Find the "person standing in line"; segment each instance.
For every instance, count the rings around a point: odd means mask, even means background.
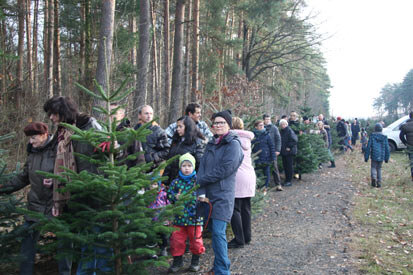
[[[244,124],[241,118],[237,117],[233,117],[232,121],[233,129],[232,131],[237,134],[241,142],[244,158],[236,174],[234,211],[231,220],[231,227],[235,238],[228,243],[228,248],[242,248],[245,244],[249,244],[251,241],[251,198],[255,196],[256,182],[256,176],[254,168],[252,165],[251,152],[251,142],[254,137],[252,132],[244,130]]]
[[[215,257],[213,269],[207,274],[226,275],[230,274],[230,261],[228,257],[228,251],[226,235],[226,229],[227,225],[231,220],[234,208],[235,194],[235,183],[236,173],[243,160],[243,152],[241,147],[241,143],[238,136],[230,130],[232,126],[232,116],[230,110],[215,113],[212,117],[213,128],[212,129],[215,135],[213,139],[208,142],[202,159],[198,173],[198,182],[201,188],[199,190],[198,195],[206,194],[206,196],[212,204],[212,213],[211,217],[212,225],[212,245]]]
[[[380,188],[382,179],[381,170],[383,162],[388,163],[390,155],[390,150],[389,148],[387,136],[382,134],[383,126],[378,122],[375,126],[374,132],[370,135],[368,143],[366,150],[364,154],[365,162],[368,162],[369,157],[371,157],[371,183],[372,187]]]
[[[189,116],[185,116],[177,119],[177,129],[172,139],[172,143],[167,159],[169,159],[177,155],[184,155],[185,153],[189,153],[195,157],[196,163],[194,167],[198,168],[205,149],[205,137],[201,133],[193,120]],[[169,176],[165,184],[169,186],[170,182],[178,177],[180,167],[179,166],[179,161],[178,159],[166,167],[163,176]]]
[[[352,132],[351,138],[351,142],[352,146],[354,146],[356,145],[356,141],[359,139],[360,127],[359,123],[356,117],[351,125],[351,134]]]
[[[190,271],[195,272],[199,271],[200,267],[199,265],[200,255],[204,253],[205,249],[202,238],[202,232],[203,218],[197,215],[196,210],[196,192],[193,190],[191,199],[185,201],[184,210],[180,213],[176,215],[173,224],[178,230],[173,232],[170,239],[171,247],[171,253],[173,257],[173,262],[169,270],[170,273],[177,273],[183,268],[183,256],[185,252],[186,245],[186,241],[189,237],[190,245],[190,250],[192,254],[191,264],[189,268]],[[196,163],[195,158],[189,153],[184,153],[179,159],[179,175],[171,183],[167,192],[169,202],[174,203],[180,199],[180,196],[184,195],[191,191],[197,184],[195,167]]]
[[[166,133],[156,122],[152,122],[147,128],[153,132],[146,137],[146,142],[142,143],[146,163],[153,162],[155,166],[159,165],[162,161],[166,160],[169,152],[170,146],[168,142]],[[139,108],[138,113],[139,122],[134,129],[136,130],[140,128],[144,124],[152,121],[154,116],[152,107],[148,105],[144,105]]]
[[[293,169],[293,158],[297,153],[297,144],[298,140],[297,136],[294,132],[289,126],[286,120],[282,119],[280,122],[281,132],[280,130],[281,138],[281,152],[282,160],[286,178],[285,181],[284,186],[291,186],[292,177],[294,172]]]
[[[192,118],[199,130],[205,138],[207,143],[211,138],[212,140],[213,135],[205,121],[201,121],[201,105],[200,105],[196,103],[192,103],[188,104],[185,110],[185,116]],[[168,143],[172,145],[172,140],[173,136],[176,131],[177,127],[177,123],[175,122],[171,124],[165,129],[165,131],[168,137]]]
[[[0,186],[0,194],[4,193],[9,194],[19,190],[28,185],[32,186],[27,196],[27,206],[28,210],[43,214],[48,217],[52,217],[53,195],[53,181],[35,172],[40,171],[54,173],[54,168],[56,156],[56,140],[48,132],[48,127],[45,123],[39,122],[33,122],[26,126],[23,131],[29,139],[29,143],[27,147],[28,156],[25,164],[23,170],[6,184]],[[22,227],[28,230],[22,241],[21,247],[20,274],[28,275],[33,274],[33,268],[35,260],[36,246],[40,236],[40,232],[34,228],[38,220],[29,215],[25,215],[25,221]],[[68,258],[63,258],[58,261],[59,274],[70,275],[71,262]]]
[[[412,182],[413,180],[413,111],[409,113],[409,118],[404,125],[401,126],[400,131],[401,129],[399,136],[402,142],[406,145],[407,149],[407,153],[409,157],[410,162],[411,172]]]
[[[329,148],[328,138],[328,134],[324,126],[322,121],[318,121],[316,125],[317,125],[318,131],[322,138],[325,144],[326,149],[328,150],[328,154],[330,161],[331,165],[327,167],[329,168],[335,168],[335,160],[333,155],[330,149]]]
[[[271,137],[274,142],[275,148],[275,159],[273,163],[273,168],[274,168],[272,172],[277,192],[278,191],[282,191],[281,183],[278,166],[278,162],[277,159],[280,154],[281,148],[281,137],[279,132],[278,127],[277,127],[271,123],[271,116],[264,113],[263,117],[266,130],[268,131]]]
[[[252,141],[253,148],[252,151],[254,153],[258,153],[258,157],[255,161],[257,172],[260,176],[264,175],[265,179],[265,183],[263,186],[266,190],[269,186],[270,176],[270,172],[271,164],[276,160],[275,151],[275,147],[274,142],[270,135],[266,130],[264,126],[264,122],[261,120],[257,120],[254,124],[255,129],[253,131],[255,137]]]
[[[332,138],[330,130],[331,130],[330,126],[327,120],[328,119],[325,119],[323,114],[319,114],[318,118],[318,122],[319,121],[323,122],[324,128],[327,132],[328,136],[329,149],[331,149],[332,143]]]

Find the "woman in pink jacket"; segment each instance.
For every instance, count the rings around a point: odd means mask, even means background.
[[[255,137],[252,132],[244,130],[243,120],[238,117],[233,117],[232,121],[233,127],[233,132],[239,136],[241,142],[241,146],[244,154],[244,159],[236,174],[235,195],[235,201],[233,215],[231,221],[231,225],[235,238],[228,243],[228,248],[242,248],[245,244],[249,244],[251,240],[251,197],[255,197],[256,179],[255,171],[252,165],[251,152],[251,140]]]

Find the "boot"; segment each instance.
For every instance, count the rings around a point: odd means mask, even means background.
[[[329,165],[328,168],[336,168],[335,161],[330,161],[331,163],[330,167]]]
[[[189,266],[189,271],[194,272],[198,272],[200,268],[199,262],[200,258],[200,255],[193,254],[192,256],[191,263],[190,268]]]
[[[379,183],[377,180],[376,185],[376,187],[379,188],[381,187],[380,181]]]
[[[168,273],[176,273],[180,271],[182,269],[183,265],[183,257],[181,256],[175,256],[174,255],[173,260],[174,258],[173,263],[170,268],[169,267]]]
[[[376,187],[376,180],[374,179],[372,179],[371,183],[372,187]]]

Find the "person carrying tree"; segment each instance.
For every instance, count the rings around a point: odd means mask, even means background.
[[[29,210],[43,214],[48,217],[52,217],[53,195],[53,181],[35,172],[40,171],[54,173],[56,157],[56,140],[49,134],[47,124],[40,122],[33,122],[26,126],[23,131],[29,138],[29,143],[27,147],[28,156],[22,172],[20,173],[3,186],[0,185],[0,193],[12,193],[21,189],[28,185],[32,186],[27,196],[27,208]],[[36,251],[36,244],[39,239],[40,232],[34,228],[38,220],[25,214],[25,222],[22,226],[27,230],[27,234],[23,237],[21,249],[20,274],[28,275],[33,274],[33,269]],[[71,268],[71,261],[67,258],[63,258],[58,261],[59,274],[69,275]]]

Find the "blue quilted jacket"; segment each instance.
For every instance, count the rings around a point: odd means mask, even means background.
[[[388,142],[387,136],[382,134],[378,132],[373,132],[370,136],[367,147],[364,155],[366,163],[367,162],[370,155],[372,160],[377,161],[383,161],[388,162],[390,156],[390,152]]]

